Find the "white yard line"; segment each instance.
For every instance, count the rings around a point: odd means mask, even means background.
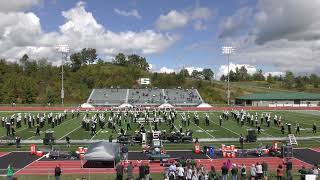
[[[16,134],[18,132],[20,132],[24,130],[29,128],[27,127],[24,128],[17,131],[16,130]],[[0,138],[5,137],[7,136],[1,136]]]
[[[77,127],[71,131],[60,138],[57,140],[60,140],[64,138],[73,132],[80,128],[81,128],[82,125],[81,125]]]
[[[194,126],[198,127],[198,128],[207,133],[210,137],[215,138],[214,136],[199,126],[197,126],[191,119],[190,121],[193,125],[194,123]],[[180,113],[180,115],[181,115],[181,114]]]
[[[34,137],[36,136],[32,136],[26,139],[29,140]]]
[[[7,155],[11,153],[12,152],[10,152],[0,155],[0,157],[6,156]]]
[[[96,135],[100,133],[99,132],[103,129],[100,128],[98,132],[93,136],[92,137],[90,140],[90,141],[93,140]]]
[[[209,121],[215,124],[220,127],[229,131],[232,132],[232,133],[237,135],[240,136],[240,134],[234,131],[223,126],[221,126],[217,123],[212,120],[211,121],[209,117]]]
[[[15,172],[14,175],[15,175],[19,172],[25,169],[32,164],[38,161],[44,157],[43,155],[42,157],[41,157],[34,161],[30,163],[24,167]]]

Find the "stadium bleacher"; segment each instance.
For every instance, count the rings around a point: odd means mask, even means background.
[[[87,103],[98,106],[117,106],[126,102],[127,89],[93,89],[87,101]]]
[[[136,106],[158,106],[165,103],[168,103],[174,106],[197,106],[203,102],[202,98],[196,89],[181,89],[183,88],[169,89],[148,88],[144,89],[122,89],[93,89],[87,101],[87,103],[91,104],[95,106],[118,106],[124,103],[127,103]]]
[[[186,105],[191,106],[196,106],[202,103],[203,102],[201,97],[197,90],[195,89],[184,89],[178,88],[176,89],[166,89],[164,90],[167,103],[178,106],[182,106]]]

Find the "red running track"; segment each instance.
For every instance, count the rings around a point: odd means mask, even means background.
[[[314,147],[316,148],[311,148],[311,150],[315,151],[320,152],[320,147]]]
[[[1,157],[5,155],[10,153],[7,152],[0,152],[0,157]]]
[[[113,174],[115,173],[114,169],[110,168],[81,168],[81,160],[69,160],[67,161],[35,161],[25,168],[19,171],[17,175],[39,174],[37,175],[51,174],[52,176],[55,166],[60,163],[63,173],[64,174],[89,174],[87,173],[96,174]],[[269,164],[269,168],[271,171],[275,171],[278,165],[283,163],[282,159],[274,157],[262,157],[258,158],[238,158],[230,159],[232,163],[234,163],[238,165],[245,164],[248,170],[252,164],[259,162],[261,163],[265,161]],[[214,160],[206,159],[196,160],[198,164],[203,164],[208,170],[213,165],[219,171],[223,163],[227,161],[227,159],[212,159]],[[164,168],[158,163],[149,163],[149,161],[137,161],[132,161],[134,165],[138,166],[142,163],[148,163],[150,167],[150,171],[153,173],[160,173],[164,172]],[[294,158],[292,162],[293,162],[293,169],[299,169],[303,165],[309,168],[313,167],[309,164]],[[138,174],[138,168],[134,168],[134,173]]]

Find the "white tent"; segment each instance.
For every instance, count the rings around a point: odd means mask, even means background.
[[[165,103],[161,105],[160,104],[159,108],[173,108],[173,106],[172,105],[168,103]]]
[[[213,107],[211,105],[206,103],[203,103],[197,106],[199,108],[206,108]]]
[[[113,161],[120,155],[119,151],[120,149],[120,145],[117,143],[110,143],[105,141],[101,141],[99,142],[93,143],[89,145],[88,149],[85,154],[84,157],[85,160],[96,161]]]
[[[94,106],[88,103],[83,103],[82,105],[81,103],[81,108],[94,108]]]
[[[134,107],[130,104],[126,103],[122,104],[118,107],[121,108],[129,108]]]

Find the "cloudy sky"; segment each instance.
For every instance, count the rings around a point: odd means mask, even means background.
[[[59,64],[59,59],[54,47],[59,44],[69,44],[72,53],[87,47],[96,48],[101,58],[109,59],[119,52],[123,52],[127,54],[136,53],[147,57],[154,71],[172,72],[187,66],[189,70],[205,68],[212,68],[218,76],[226,72],[226,57],[222,55],[221,46],[234,46],[236,52],[230,57],[231,69],[244,64],[252,73],[257,69],[277,74],[287,70],[291,70],[301,74],[320,73],[320,10],[320,0],[312,0],[305,1],[299,0],[240,0],[217,1],[209,0],[163,0],[159,1],[141,0],[92,0],[88,1],[68,0],[0,0],[0,57],[14,62],[26,53],[32,58],[47,58],[55,64]]]

